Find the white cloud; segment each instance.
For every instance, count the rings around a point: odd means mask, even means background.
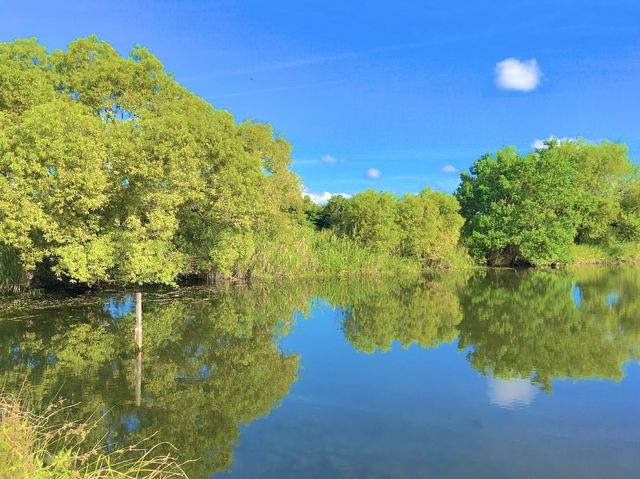
[[[527,406],[531,404],[538,391],[538,389],[527,379],[505,379],[491,378],[489,381],[489,396],[491,403],[506,408],[512,408],[520,406]]]
[[[313,203],[322,205],[327,203],[332,197],[337,196],[341,196],[349,199],[351,195],[344,193],[336,193],[326,192],[316,193],[312,192],[305,188],[302,189],[302,195],[310,198]]]
[[[546,147],[545,142],[547,140],[537,139],[531,143],[531,148],[536,150],[545,148]]]
[[[552,135],[547,138],[543,139],[537,139],[533,141],[530,145],[532,149],[543,149],[547,147],[546,143],[554,140],[560,143],[567,142],[576,141],[575,138],[568,137],[564,137],[560,138]]]
[[[337,159],[334,157],[330,155],[323,155],[321,158],[322,163],[330,165],[332,164],[336,164],[337,163]]]
[[[441,168],[441,170],[442,172],[451,174],[457,172],[457,170],[454,166],[450,165],[446,165]]]
[[[496,86],[501,89],[528,92],[536,89],[539,85],[541,80],[542,72],[536,60],[532,59],[522,62],[514,58],[508,58],[497,63],[495,68],[496,76]]]
[[[372,179],[378,179],[380,178],[382,174],[380,170],[376,168],[370,168],[366,170],[365,174],[367,178]]]

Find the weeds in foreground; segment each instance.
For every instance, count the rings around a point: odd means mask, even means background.
[[[54,418],[67,408],[60,403],[49,406],[43,414],[36,414],[29,411],[19,399],[0,391],[0,479],[154,479],[183,478],[187,477],[179,463],[170,455],[155,453],[160,444],[152,444],[152,437],[134,445],[106,452],[106,443],[103,438],[96,444],[89,443],[87,439],[90,431],[95,427],[96,423],[86,422],[68,422],[62,425],[55,425]]]

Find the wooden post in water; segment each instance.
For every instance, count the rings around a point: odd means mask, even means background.
[[[135,378],[136,382],[135,387],[136,407],[141,405],[142,387],[142,351],[138,350],[136,357],[135,368]]]
[[[136,292],[136,301],[135,310],[136,314],[135,333],[135,339],[136,351],[138,352],[142,351],[142,292]]]
[[[135,378],[136,382],[135,387],[136,405],[141,406],[142,384],[142,296],[141,292],[136,292],[135,314],[136,318],[134,334],[135,338],[136,355],[135,370]]]

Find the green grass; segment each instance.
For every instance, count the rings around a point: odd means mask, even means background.
[[[24,287],[23,281],[24,277],[23,270],[17,257],[9,249],[3,248],[0,244],[0,293],[5,292],[20,292]]]
[[[350,239],[337,236],[328,229],[303,235],[292,236],[283,241],[263,242],[252,260],[251,277],[263,279],[309,277],[342,277],[398,275],[419,275],[430,269],[441,267],[461,268],[471,264],[467,255],[461,250],[456,250],[447,257],[440,266],[427,267],[419,258],[404,257],[383,253],[360,245]]]
[[[66,408],[59,405],[50,406],[43,414],[38,415],[31,412],[16,398],[0,392],[0,479],[162,479],[187,477],[180,465],[170,455],[156,455],[155,450],[156,445],[151,445],[149,439],[139,444],[106,453],[103,444],[88,443],[87,437],[93,426],[89,423],[78,422],[55,425],[54,417]]]
[[[312,249],[317,263],[315,274],[331,276],[342,276],[365,275],[376,276],[390,274],[420,274],[423,265],[415,258],[406,258],[385,254],[359,245],[349,239],[337,237],[331,231],[321,231],[314,236]]]
[[[577,265],[594,264],[606,264],[629,263],[640,262],[640,243],[620,243],[609,246],[590,245],[582,244],[576,244],[571,247],[570,254],[573,259],[573,264]]]
[[[312,274],[316,269],[316,259],[311,248],[311,243],[308,232],[293,231],[268,240],[262,238],[251,261],[250,276],[254,278],[270,279],[277,278],[292,278]]]

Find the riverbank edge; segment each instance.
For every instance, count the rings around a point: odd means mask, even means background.
[[[488,266],[476,263],[470,257],[458,250],[455,255],[455,261],[437,266],[426,267],[417,261],[406,258],[392,257],[370,263],[364,268],[362,264],[357,267],[328,268],[324,270],[305,272],[297,271],[284,275],[257,275],[247,278],[217,278],[211,281],[195,276],[181,278],[174,286],[146,285],[141,289],[170,288],[177,288],[202,285],[221,286],[248,284],[253,282],[268,283],[276,283],[284,281],[307,280],[336,280],[360,278],[365,279],[382,279],[390,277],[411,277],[420,278],[431,275],[457,271],[496,270],[505,269],[538,269],[559,268],[570,269],[590,266],[599,267],[640,264],[640,243],[628,243],[611,247],[588,245],[573,245],[570,250],[571,262],[550,265],[513,267],[497,266]],[[0,294],[8,295],[35,292],[61,292],[80,293],[92,291],[103,291],[123,288],[130,289],[137,285],[98,284],[87,286],[61,282],[50,287],[17,288],[13,285],[0,283]]]

